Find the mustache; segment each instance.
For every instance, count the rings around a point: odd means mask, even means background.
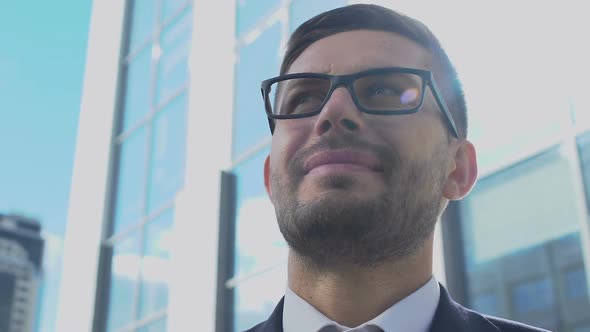
[[[386,146],[368,142],[354,135],[348,134],[346,135],[333,135],[321,137],[312,143],[307,148],[302,149],[295,153],[289,165],[289,173],[294,176],[301,177],[305,175],[304,166],[305,162],[313,155],[320,152],[339,149],[352,149],[368,151],[376,156],[379,160],[386,175],[401,164],[401,160],[400,155],[394,146]]]

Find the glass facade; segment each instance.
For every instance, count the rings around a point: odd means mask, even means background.
[[[588,224],[590,203],[590,118],[583,92],[569,75],[571,86],[546,84],[536,73],[543,63],[551,63],[551,55],[539,51],[545,40],[532,40],[533,53],[518,54],[508,60],[496,50],[520,44],[524,32],[513,28],[514,36],[496,37],[497,29],[477,31],[477,40],[461,40],[460,47],[448,42],[451,58],[456,59],[471,111],[471,137],[477,148],[481,176],[472,192],[457,205],[462,252],[450,254],[460,258],[459,271],[447,271],[447,277],[461,273],[466,281],[450,292],[462,303],[481,312],[559,331],[590,331],[590,321]],[[175,197],[183,187],[187,173],[200,171],[185,169],[190,98],[195,98],[189,90],[189,57],[191,49],[199,48],[199,40],[193,41],[193,0],[128,0],[125,43],[122,55],[117,119],[113,142],[115,152],[112,168],[107,230],[102,243],[105,264],[100,285],[106,293],[97,313],[104,331],[161,332],[172,319],[169,314],[170,262],[175,213]],[[270,133],[260,93],[260,81],[277,75],[288,36],[300,24],[316,14],[348,3],[344,0],[311,0],[273,1],[236,0],[236,16],[219,18],[224,21],[235,20],[234,48],[227,51],[235,60],[233,84],[234,89],[232,114],[231,163],[226,170],[236,175],[236,199],[233,274],[228,280],[217,280],[233,291],[233,331],[243,331],[266,319],[285,292],[287,246],[277,226],[274,210],[264,187],[263,166],[270,149]],[[479,25],[496,26],[497,14],[505,13],[505,7],[485,7]],[[445,34],[445,26],[426,15],[415,15],[409,4],[401,10],[432,25],[433,31]],[[478,49],[463,53],[479,59],[495,58],[494,63],[468,63],[456,49],[472,43]],[[520,15],[502,18],[506,25],[521,26]],[[517,72],[528,80],[506,79],[506,71]],[[502,40],[508,44],[480,45],[479,40]],[[564,77],[548,68],[543,77]],[[471,8],[474,17],[479,17],[481,9]],[[520,68],[508,67],[510,62],[520,63]],[[433,17],[446,17],[433,10]],[[534,32],[551,35],[551,31]],[[531,25],[544,25],[534,20]]]
[[[109,277],[103,281],[108,290],[103,306],[105,321],[105,331],[131,331],[160,332],[166,330],[166,318],[168,306],[169,260],[172,227],[174,218],[174,197],[183,185],[185,160],[188,76],[188,56],[191,44],[192,18],[191,1],[149,0],[128,0],[128,34],[126,51],[122,61],[122,72],[123,82],[120,99],[118,132],[115,139],[117,153],[116,172],[112,186],[114,199],[110,231],[104,241],[104,255],[110,256]]]
[[[476,309],[489,314],[513,319],[552,330],[567,331],[582,323],[590,322],[590,304],[580,236],[580,221],[583,217],[576,206],[575,182],[568,161],[558,148],[551,148],[545,152],[481,179],[474,190],[462,203],[463,235],[468,298],[466,302]]]

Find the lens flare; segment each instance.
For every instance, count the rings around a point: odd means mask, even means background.
[[[414,104],[417,99],[418,95],[418,89],[414,88],[410,88],[410,89],[405,90],[400,97],[400,100],[402,104],[406,105],[410,104]]]

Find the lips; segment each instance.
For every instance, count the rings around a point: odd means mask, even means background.
[[[371,171],[381,172],[382,168],[380,160],[372,154],[363,151],[349,150],[331,150],[318,153],[314,155],[305,162],[304,167],[305,174],[307,174],[314,169],[326,165],[347,165],[365,168]]]

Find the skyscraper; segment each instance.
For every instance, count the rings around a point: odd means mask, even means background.
[[[35,326],[41,270],[41,266],[44,242],[40,234],[40,225],[36,220],[16,215],[6,215],[0,214],[0,295],[0,331],[15,332],[32,332]]]

